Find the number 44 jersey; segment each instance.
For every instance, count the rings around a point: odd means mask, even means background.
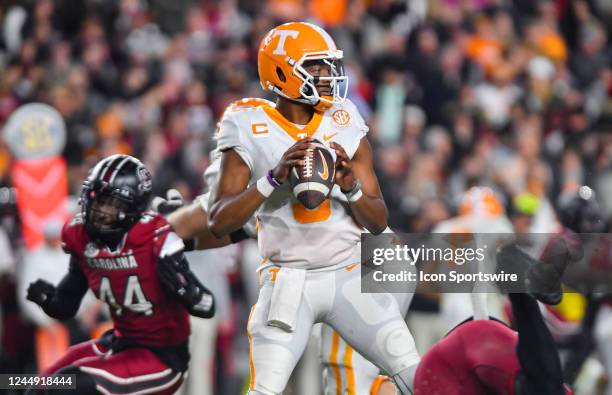
[[[164,218],[156,213],[146,213],[125,235],[115,251],[92,240],[86,230],[80,215],[76,216],[63,227],[62,240],[64,250],[78,258],[79,268],[87,279],[88,285],[98,298],[109,305],[116,335],[120,336],[146,346],[167,346],[176,345],[186,340],[190,332],[188,312],[164,286],[157,276],[156,266],[158,257],[167,252],[182,248],[182,242],[172,230]]]

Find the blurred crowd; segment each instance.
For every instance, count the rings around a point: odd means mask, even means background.
[[[350,82],[348,95],[369,123],[377,173],[390,213],[390,226],[397,231],[428,232],[439,222],[454,215],[463,192],[473,185],[490,186],[509,208],[521,211],[522,205],[511,207],[515,197],[525,194],[549,202],[553,209],[582,185],[590,185],[600,202],[606,224],[612,213],[612,88],[612,2],[603,0],[124,0],[4,0],[0,5],[0,128],[14,109],[27,102],[47,102],[58,110],[67,124],[67,142],[63,155],[68,164],[70,194],[77,197],[85,172],[100,158],[113,153],[128,153],[141,158],[154,175],[156,194],[161,195],[169,188],[176,188],[189,198],[205,189],[202,173],[210,163],[208,154],[214,147],[213,130],[227,103],[243,97],[264,97],[257,78],[256,53],[260,40],[270,28],[285,20],[310,20],[328,30],[345,54],[345,66]],[[12,313],[19,312],[10,279],[11,267],[38,259],[20,249],[14,200],[8,188],[1,192],[0,272],[10,273],[0,283],[5,333],[0,351],[0,368],[27,369],[33,346],[28,341],[27,321],[44,325],[31,314],[25,322],[10,319]],[[226,315],[225,335],[217,346],[231,353],[227,338],[244,335],[231,307]],[[0,186],[10,188],[11,155],[5,143],[0,143]],[[248,294],[229,268],[229,291],[235,300]],[[57,224],[51,224],[44,230],[48,248],[57,250]],[[232,361],[225,360],[221,371],[233,371]],[[90,313],[81,319],[91,328],[93,319]],[[7,332],[21,336],[7,341]],[[550,227],[530,230],[548,232]]]

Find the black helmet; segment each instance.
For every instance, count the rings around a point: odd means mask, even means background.
[[[152,193],[152,176],[146,167],[137,159],[128,155],[112,155],[98,162],[90,171],[87,179],[83,184],[81,195],[82,212],[86,228],[92,237],[107,241],[116,241],[136,223],[148,208]]]
[[[604,215],[595,197],[594,191],[589,186],[581,186],[576,193],[561,200],[558,206],[559,218],[563,226],[577,233],[598,233],[605,232],[606,228],[606,224],[604,219]]]

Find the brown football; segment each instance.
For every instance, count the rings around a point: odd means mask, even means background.
[[[315,140],[311,149],[311,155],[307,155],[304,159],[304,166],[293,166],[290,176],[290,184],[294,195],[299,202],[308,209],[315,209],[328,197],[334,184],[335,172],[335,167],[334,158],[329,148],[319,141]]]

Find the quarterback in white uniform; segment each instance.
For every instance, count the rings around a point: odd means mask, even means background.
[[[340,62],[342,55],[329,35],[317,26],[305,23],[287,23],[274,29],[263,39],[258,56],[258,69],[262,87],[279,95],[275,105],[240,106],[225,112],[217,132],[218,148],[222,153],[219,182],[208,217],[209,230],[217,237],[224,237],[240,228],[255,214],[259,223],[258,240],[260,252],[265,261],[261,268],[262,284],[258,301],[251,311],[248,327],[251,350],[251,375],[250,394],[280,394],[305,347],[314,322],[324,322],[330,325],[357,351],[392,377],[401,394],[410,394],[415,367],[419,360],[412,337],[401,315],[396,300],[388,294],[361,294],[360,289],[360,237],[363,227],[376,235],[386,229],[387,212],[373,168],[371,147],[365,138],[368,128],[352,103],[344,98],[348,82]],[[314,138],[327,144],[336,156],[335,185],[329,197],[316,210],[307,210],[295,199],[287,182],[291,167],[302,164]]]
[[[380,369],[358,353],[327,325],[323,324],[320,337],[320,357],[323,367],[323,389],[325,394],[379,395],[395,394],[395,387],[389,377],[380,374]],[[211,163],[204,173],[204,180],[208,188],[207,192],[197,197],[191,205],[183,206],[182,198],[174,193],[169,193],[170,202],[162,199],[157,203],[169,204],[177,210],[169,214],[167,219],[181,237],[194,244],[193,248],[200,250],[214,249],[214,251],[225,250],[224,246],[232,242],[236,242],[247,236],[256,239],[257,235],[255,217],[251,218],[240,231],[236,232],[230,237],[217,239],[210,235],[206,215],[209,210],[210,197],[215,195],[220,167],[221,152],[215,149],[211,154]],[[258,98],[245,98],[228,105],[228,111],[235,111],[241,107],[253,107],[264,105],[274,106],[274,103]],[[392,295],[398,300],[403,316],[405,315],[412,297],[412,293]],[[215,256],[215,264],[223,263]],[[249,274],[248,281],[251,281],[250,277],[254,272]]]

